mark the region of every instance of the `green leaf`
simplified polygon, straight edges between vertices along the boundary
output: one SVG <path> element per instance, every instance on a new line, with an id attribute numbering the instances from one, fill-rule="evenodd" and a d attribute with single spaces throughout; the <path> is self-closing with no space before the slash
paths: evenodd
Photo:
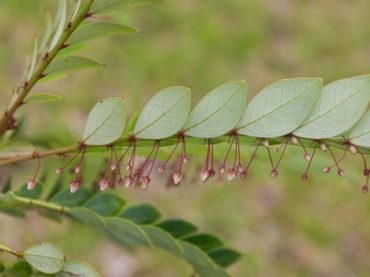
<path id="1" fill-rule="evenodd" d="M 77 17 L 79 13 L 81 6 L 81 4 L 82 0 L 77 0 L 76 3 L 75 8 L 71 17 L 70 22 L 73 22 Z"/>
<path id="2" fill-rule="evenodd" d="M 222 268 L 218 267 L 208 255 L 197 247 L 182 240 L 180 243 L 184 252 L 176 255 L 181 257 L 187 261 L 192 264 L 195 269 L 199 274 L 199 276 L 204 277 L 230 277 Z"/>
<path id="3" fill-rule="evenodd" d="M 63 98 L 57 95 L 49 93 L 36 93 L 38 94 L 33 94 L 29 96 L 25 99 L 25 103 L 38 103 L 53 102 L 62 100 Z"/>
<path id="4" fill-rule="evenodd" d="M 248 105 L 244 114 L 238 126 L 239 133 L 250 136 L 266 138 L 283 136 L 290 133 L 298 128 L 307 117 L 312 110 L 320 94 L 322 87 L 322 80 L 317 78 L 296 78 L 292 79 L 286 79 L 273 83 L 265 88 L 253 98 Z"/>
<path id="5" fill-rule="evenodd" d="M 47 68 L 45 71 L 46 76 L 42 78 L 43 81 L 50 80 L 54 78 L 55 76 L 73 71 L 90 68 L 100 67 L 102 65 L 101 64 L 86 58 L 74 56 L 70 56 L 68 57 L 61 57 L 51 62 L 51 63 Z"/>
<path id="6" fill-rule="evenodd" d="M 370 147 L 370 111 L 363 116 L 363 117 L 355 126 L 352 130 L 349 135 L 349 138 L 351 142 L 352 143 L 359 146 L 366 147 Z"/>
<path id="7" fill-rule="evenodd" d="M 78 28 L 71 36 L 68 40 L 66 44 L 73 44 L 82 42 L 98 38 L 105 36 L 110 36 L 128 33 L 138 32 L 138 30 L 134 28 L 115 24 L 107 23 L 103 23 L 97 22 L 99 23 L 92 23 L 84 25 Z"/>
<path id="8" fill-rule="evenodd" d="M 100 227 L 105 227 L 106 223 L 103 217 L 102 217 L 97 213 L 89 209 L 80 207 L 76 207 L 72 208 L 68 208 L 68 212 L 67 213 L 76 219 L 80 221 Z"/>
<path id="9" fill-rule="evenodd" d="M 181 219 L 169 219 L 163 221 L 156 225 L 160 228 L 168 232 L 173 236 L 177 238 L 197 231 L 197 227 L 191 223 Z"/>
<path id="10" fill-rule="evenodd" d="M 122 98 L 114 97 L 116 98 L 109 98 L 105 99 L 101 102 L 97 103 L 90 112 L 89 114 L 84 132 L 83 139 L 86 144 L 93 145 L 104 145 L 109 144 L 113 142 L 121 137 L 124 131 L 125 127 L 125 116 L 124 103 Z"/>
<path id="11" fill-rule="evenodd" d="M 124 210 L 120 215 L 121 218 L 124 218 L 133 221 L 134 223 L 141 224 L 151 224 L 158 220 L 160 218 L 160 214 L 158 210 L 153 206 L 148 204 L 141 204 L 133 206 L 132 206 Z"/>
<path id="12" fill-rule="evenodd" d="M 12 181 L 11 176 L 8 176 L 8 177 L 5 182 L 2 186 L 0 191 L 4 194 L 11 190 L 11 185 Z"/>
<path id="13" fill-rule="evenodd" d="M 218 238 L 212 235 L 208 234 L 193 234 L 195 235 L 190 235 L 183 238 L 181 239 L 195 245 L 204 251 L 207 252 L 216 248 L 219 248 L 223 246 L 223 242 Z"/>
<path id="14" fill-rule="evenodd" d="M 294 132 L 295 135 L 306 138 L 319 139 L 334 137 L 343 133 L 353 127 L 365 112 L 369 104 L 370 98 L 370 74 L 361 76 L 344 79 L 333 82 L 325 86 L 312 112 L 299 129 Z"/>
<path id="15" fill-rule="evenodd" d="M 146 225 L 145 226 L 141 226 L 141 227 L 153 244 L 154 246 L 168 251 L 172 253 L 179 253 L 183 252 L 183 250 L 180 244 L 169 234 L 161 229 L 157 227 Z"/>
<path id="16" fill-rule="evenodd" d="M 111 216 L 116 214 L 121 211 L 124 206 L 125 202 L 124 200 L 117 195 L 111 192 L 107 191 L 96 194 L 86 202 L 83 206 L 94 211 L 100 215 L 103 216 Z"/>
<path id="17" fill-rule="evenodd" d="M 80 51 L 86 49 L 88 45 L 84 43 L 78 43 L 69 46 L 61 50 L 57 55 L 58 58 L 65 57 L 66 57 L 78 51 Z"/>
<path id="18" fill-rule="evenodd" d="M 126 8 L 143 5 L 150 4 L 162 1 L 163 0 L 95 0 L 93 4 L 90 11 L 94 14 L 96 14 L 111 11 L 120 11 L 117 8 L 123 7 Z"/>
<path id="19" fill-rule="evenodd" d="M 20 260 L 12 265 L 12 266 L 5 270 L 1 276 L 8 277 L 29 277 L 32 273 L 32 268 L 26 261 L 22 260 Z"/>
<path id="20" fill-rule="evenodd" d="M 27 81 L 29 81 L 31 79 L 32 75 L 34 72 L 37 60 L 38 51 L 38 47 L 37 40 L 35 37 L 34 42 L 34 50 L 32 59 L 29 71 L 28 70 Z"/>
<path id="21" fill-rule="evenodd" d="M 147 104 L 144 108 L 137 121 L 134 130 L 135 137 L 146 139 L 161 139 L 172 136 L 182 129 L 189 114 L 191 93 L 189 88 L 178 86 L 166 88 L 156 94 Z"/>
<path id="22" fill-rule="evenodd" d="M 24 258 L 31 266 L 40 271 L 44 273 L 52 274 L 61 271 L 65 263 L 65 258 L 63 252 L 57 247 L 53 244 L 49 242 L 43 242 L 43 243 L 33 246 L 27 249 L 24 253 Z"/>
<path id="23" fill-rule="evenodd" d="M 66 25 L 67 11 L 67 1 L 65 0 L 60 0 L 59 5 L 59 10 L 58 12 L 60 16 L 59 19 L 59 23 L 57 29 L 51 42 L 49 48 L 48 52 L 50 52 L 56 45 L 61 37 Z"/>
<path id="24" fill-rule="evenodd" d="M 238 123 L 245 109 L 246 99 L 247 85 L 245 81 L 234 81 L 221 85 L 213 90 L 201 100 L 191 113 L 184 127 L 186 135 L 203 138 L 211 138 L 223 135 L 232 130 Z"/>
<path id="25" fill-rule="evenodd" d="M 152 243 L 148 236 L 141 227 L 133 223 L 128 220 L 121 218 L 110 217 L 106 219 L 107 227 L 110 233 L 118 239 L 126 243 L 134 246 L 138 244 L 143 245 L 152 246 Z"/>
<path id="26" fill-rule="evenodd" d="M 75 207 L 79 206 L 90 198 L 92 194 L 90 191 L 85 188 L 82 187 L 74 193 L 71 193 L 69 188 L 59 192 L 49 200 L 51 202 L 67 207 Z"/>
<path id="27" fill-rule="evenodd" d="M 219 265 L 223 267 L 227 267 L 231 265 L 237 261 L 238 260 L 239 260 L 242 255 L 238 252 L 234 250 L 227 248 L 218 248 L 220 249 L 213 250 L 209 252 L 208 253 L 209 256 Z"/>
<path id="28" fill-rule="evenodd" d="M 97 270 L 87 263 L 83 262 L 75 261 L 68 261 L 64 266 L 61 272 L 57 273 L 56 277 L 75 277 L 79 276 L 84 277 L 98 277 L 102 276 L 97 272 Z"/>
<path id="29" fill-rule="evenodd" d="M 42 186 L 44 186 L 40 183 L 36 183 L 35 187 L 31 190 L 28 190 L 27 188 L 27 184 L 23 184 L 15 193 L 16 196 L 18 196 L 33 199 L 37 199 L 41 196 L 42 190 Z"/>

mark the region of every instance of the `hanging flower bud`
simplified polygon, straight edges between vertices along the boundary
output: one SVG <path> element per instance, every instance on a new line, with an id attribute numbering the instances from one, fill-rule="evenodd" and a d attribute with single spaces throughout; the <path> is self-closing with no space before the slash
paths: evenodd
<path id="1" fill-rule="evenodd" d="M 270 174 L 272 178 L 276 178 L 278 175 L 278 170 L 277 169 L 273 169 L 271 172 L 271 174 Z"/>
<path id="2" fill-rule="evenodd" d="M 311 161 L 312 157 L 309 153 L 306 153 L 304 156 L 305 160 L 307 161 Z"/>
<path id="3" fill-rule="evenodd" d="M 150 176 L 144 176 L 141 181 L 141 187 L 143 190 L 147 189 L 148 186 L 151 180 L 149 177 Z"/>
<path id="4" fill-rule="evenodd" d="M 344 170 L 342 169 L 338 169 L 338 175 L 342 177 L 344 176 Z"/>
<path id="5" fill-rule="evenodd" d="M 131 171 L 132 170 L 132 166 L 129 162 L 125 167 L 126 171 Z"/>
<path id="6" fill-rule="evenodd" d="M 78 189 L 80 184 L 77 180 L 73 180 L 70 184 L 70 191 L 71 193 L 75 193 Z"/>
<path id="7" fill-rule="evenodd" d="M 267 149 L 269 147 L 269 143 L 268 140 L 264 139 L 262 139 L 262 143 Z"/>
<path id="8" fill-rule="evenodd" d="M 325 152 L 327 151 L 327 146 L 324 142 L 320 142 L 320 144 L 319 145 L 322 151 Z"/>
<path id="9" fill-rule="evenodd" d="M 246 178 L 248 174 L 247 170 L 243 170 L 240 174 L 240 176 L 243 180 L 244 179 Z"/>
<path id="10" fill-rule="evenodd" d="M 59 174 L 63 173 L 63 168 L 61 167 L 59 168 L 57 168 L 55 172 L 57 175 L 61 175 Z"/>
<path id="11" fill-rule="evenodd" d="M 181 182 L 183 175 L 181 172 L 178 171 L 174 173 L 172 179 L 173 177 L 173 181 L 175 185 L 177 185 Z"/>
<path id="12" fill-rule="evenodd" d="M 123 184 L 125 188 L 127 188 L 131 186 L 134 180 L 133 179 L 131 176 L 125 176 L 123 179 Z"/>
<path id="13" fill-rule="evenodd" d="M 214 169 L 209 169 L 209 177 L 214 177 L 216 172 Z"/>
<path id="14" fill-rule="evenodd" d="M 302 175 L 301 178 L 302 181 L 305 182 L 308 180 L 308 174 L 306 173 Z"/>
<path id="15" fill-rule="evenodd" d="M 226 165 L 224 163 L 218 168 L 220 169 L 220 173 L 223 174 L 224 174 L 226 170 Z"/>
<path id="16" fill-rule="evenodd" d="M 230 168 L 228 172 L 228 181 L 230 181 L 234 179 L 236 175 L 236 173 L 237 173 L 235 168 L 233 167 L 234 168 Z"/>
<path id="17" fill-rule="evenodd" d="M 110 171 L 114 171 L 117 170 L 118 166 L 117 163 L 112 163 L 110 169 L 112 170 Z"/>
<path id="18" fill-rule="evenodd" d="M 367 193 L 368 191 L 369 190 L 367 185 L 366 185 L 362 187 L 362 191 L 363 193 Z"/>
<path id="19" fill-rule="evenodd" d="M 81 165 L 79 163 L 75 168 L 74 170 L 76 174 L 80 174 L 79 173 L 81 169 Z"/>
<path id="20" fill-rule="evenodd" d="M 205 182 L 208 180 L 209 176 L 209 171 L 208 169 L 204 169 L 203 171 L 202 169 L 200 176 L 202 181 Z"/>
<path id="21" fill-rule="evenodd" d="M 324 173 L 329 173 L 331 171 L 331 167 L 325 167 L 323 170 Z"/>
<path id="22" fill-rule="evenodd" d="M 357 153 L 357 149 L 355 145 L 351 144 L 350 143 L 349 148 L 350 152 L 354 155 Z"/>
<path id="23" fill-rule="evenodd" d="M 160 166 L 159 164 L 158 171 L 159 173 L 163 173 L 165 170 L 166 169 L 165 164 L 161 164 Z"/>
<path id="24" fill-rule="evenodd" d="M 292 143 L 296 145 L 299 144 L 298 138 L 296 136 L 292 135 L 290 138 Z"/>
<path id="25" fill-rule="evenodd" d="M 109 184 L 109 180 L 106 178 L 104 178 L 100 181 L 99 186 L 100 191 L 104 191 L 107 187 L 108 189 Z"/>
<path id="26" fill-rule="evenodd" d="M 27 183 L 27 189 L 30 190 L 31 190 L 35 187 L 36 183 L 35 179 L 33 178 L 32 178 L 28 180 Z"/>

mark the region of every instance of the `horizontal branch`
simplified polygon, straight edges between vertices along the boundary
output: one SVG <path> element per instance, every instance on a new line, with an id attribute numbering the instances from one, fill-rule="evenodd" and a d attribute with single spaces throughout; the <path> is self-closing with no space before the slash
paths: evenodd
<path id="1" fill-rule="evenodd" d="M 2 244 L 0 244 L 0 252 L 2 252 L 10 254 L 15 256 L 19 258 L 23 258 L 23 253 L 19 251 Z"/>

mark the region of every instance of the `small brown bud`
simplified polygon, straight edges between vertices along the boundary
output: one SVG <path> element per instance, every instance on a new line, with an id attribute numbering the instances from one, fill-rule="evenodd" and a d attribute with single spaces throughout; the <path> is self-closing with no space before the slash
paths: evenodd
<path id="1" fill-rule="evenodd" d="M 59 174 L 63 173 L 63 168 L 57 168 L 55 172 L 57 175 L 61 175 Z"/>
<path id="2" fill-rule="evenodd" d="M 331 167 L 325 167 L 323 170 L 324 173 L 329 173 L 331 171 Z"/>
<path id="3" fill-rule="evenodd" d="M 278 170 L 277 169 L 273 169 L 271 172 L 270 176 L 273 178 L 276 178 L 278 175 Z"/>

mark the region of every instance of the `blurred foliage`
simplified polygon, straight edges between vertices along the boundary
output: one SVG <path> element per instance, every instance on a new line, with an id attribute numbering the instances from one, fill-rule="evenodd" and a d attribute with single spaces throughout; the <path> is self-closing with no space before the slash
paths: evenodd
<path id="1" fill-rule="evenodd" d="M 272 1 L 216 0 L 167 0 L 157 5 L 120 11 L 112 16 L 116 22 L 139 28 L 141 33 L 97 41 L 83 51 L 83 56 L 92 57 L 108 66 L 100 69 L 79 72 L 58 81 L 38 85 L 34 92 L 53 92 L 63 97 L 65 101 L 46 104 L 35 104 L 21 110 L 19 114 L 26 114 L 26 136 L 30 139 L 46 134 L 55 136 L 61 142 L 53 144 L 61 145 L 79 140 L 88 111 L 97 101 L 109 96 L 124 96 L 129 115 L 142 107 L 155 92 L 170 85 L 184 85 L 192 87 L 194 104 L 212 88 L 231 80 L 245 79 L 249 82 L 250 97 L 267 84 L 282 78 L 301 76 L 319 76 L 328 81 L 370 72 L 370 26 L 368 22 L 369 0 L 346 1 L 342 0 L 315 1 L 293 0 Z M 278 180 L 271 180 L 265 154 L 259 155 L 256 164 L 252 165 L 251 175 L 246 181 L 200 183 L 195 177 L 197 164 L 187 164 L 188 175 L 186 184 L 178 188 L 168 190 L 164 189 L 165 178 L 158 176 L 148 191 L 120 190 L 129 203 L 149 202 L 161 210 L 166 217 L 180 217 L 195 223 L 203 229 L 221 236 L 229 244 L 245 252 L 244 258 L 229 270 L 235 276 L 368 276 L 370 251 L 369 198 L 361 193 L 362 180 L 358 159 L 351 157 L 345 164 L 346 177 L 322 174 L 322 168 L 330 163 L 325 154 L 314 161 L 309 182 L 301 184 L 299 177 L 304 170 L 304 163 L 299 150 L 290 149 L 285 160 Z M 61 245 L 72 258 L 81 256 L 102 271 L 104 276 L 189 276 L 190 272 L 184 263 L 162 252 L 141 250 L 132 255 L 125 254 L 116 246 L 101 239 L 95 232 L 84 226 L 52 223 L 31 213 L 26 222 L 1 215 L 0 235 L 7 244 L 22 246 L 43 240 L 49 240 Z M 55 12 L 56 1 L 34 0 L 6 0 L 0 2 L 0 72 L 0 109 L 4 108 L 32 53 L 33 35 L 41 37 L 46 24 L 46 14 Z M 30 162 L 13 168 L 14 178 L 21 183 L 27 178 L 35 165 Z M 89 158 L 88 180 L 93 180 L 100 165 L 99 158 Z M 49 159 L 46 171 L 52 173 L 59 162 Z M 1 169 L 0 178 L 5 180 L 8 169 Z"/>

